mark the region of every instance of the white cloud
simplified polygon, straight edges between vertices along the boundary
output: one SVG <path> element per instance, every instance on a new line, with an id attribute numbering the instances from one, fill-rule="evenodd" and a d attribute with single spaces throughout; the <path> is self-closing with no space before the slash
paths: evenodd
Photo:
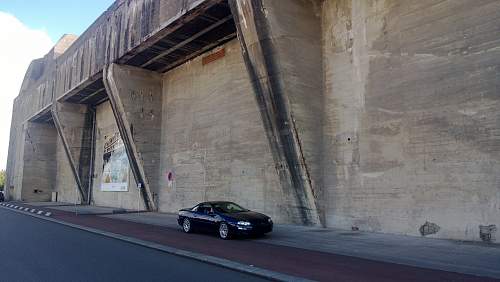
<path id="1" fill-rule="evenodd" d="M 4 169 L 6 165 L 7 160 L 13 99 L 18 95 L 26 70 L 33 59 L 43 57 L 54 45 L 46 31 L 31 29 L 18 20 L 15 16 L 0 11 L 0 112 L 0 169 Z"/>

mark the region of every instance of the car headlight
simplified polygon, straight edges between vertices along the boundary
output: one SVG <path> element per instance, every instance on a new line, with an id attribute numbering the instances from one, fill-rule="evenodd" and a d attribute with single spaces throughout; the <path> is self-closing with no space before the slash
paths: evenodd
<path id="1" fill-rule="evenodd" d="M 272 219 L 270 218 L 268 218 L 268 223 L 272 223 Z"/>
<path id="2" fill-rule="evenodd" d="M 238 220 L 237 225 L 248 226 L 252 225 L 251 224 L 250 222 L 246 221 L 239 221 Z"/>

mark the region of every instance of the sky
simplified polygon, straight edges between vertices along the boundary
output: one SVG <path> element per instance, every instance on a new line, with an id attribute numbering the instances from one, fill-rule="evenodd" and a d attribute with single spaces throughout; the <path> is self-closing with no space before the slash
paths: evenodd
<path id="1" fill-rule="evenodd" d="M 5 169 L 7 160 L 13 100 L 17 96 L 27 69 L 32 60 L 43 57 L 63 35 L 67 33 L 81 35 L 93 22 L 100 15 L 112 4 L 114 0 L 0 0 L 0 169 Z"/>

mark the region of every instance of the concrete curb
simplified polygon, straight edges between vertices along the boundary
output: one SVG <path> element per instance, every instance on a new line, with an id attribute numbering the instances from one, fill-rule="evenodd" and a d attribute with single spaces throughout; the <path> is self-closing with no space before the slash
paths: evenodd
<path id="1" fill-rule="evenodd" d="M 174 255 L 187 258 L 222 267 L 240 272 L 257 276 L 274 281 L 295 281 L 300 282 L 313 281 L 307 279 L 284 274 L 277 272 L 236 262 L 221 258 L 183 250 L 159 244 L 122 235 L 97 229 L 70 223 L 55 219 L 50 217 L 51 213 L 48 212 L 49 215 L 41 215 L 37 213 L 33 213 L 29 211 L 25 211 L 20 207 L 20 211 L 14 204 L 12 209 L 6 207 L 10 206 L 0 203 L 3 207 L 14 212 L 34 217 L 73 228 L 104 236 L 153 249 Z"/>

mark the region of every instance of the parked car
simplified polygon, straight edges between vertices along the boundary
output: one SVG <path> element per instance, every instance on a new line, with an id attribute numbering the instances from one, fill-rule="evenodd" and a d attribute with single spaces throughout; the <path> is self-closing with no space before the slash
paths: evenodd
<path id="1" fill-rule="evenodd" d="M 4 193 L 3 191 L 0 191 L 0 202 L 3 202 L 5 200 Z"/>
<path id="2" fill-rule="evenodd" d="M 217 232 L 220 239 L 229 239 L 236 235 L 261 235 L 272 231 L 273 227 L 273 223 L 270 217 L 263 214 L 246 209 L 233 202 L 219 201 L 214 202 L 203 202 L 191 208 L 180 209 L 178 216 L 178 223 L 182 228 L 184 232 L 188 233 L 199 230 L 200 231 Z"/>

